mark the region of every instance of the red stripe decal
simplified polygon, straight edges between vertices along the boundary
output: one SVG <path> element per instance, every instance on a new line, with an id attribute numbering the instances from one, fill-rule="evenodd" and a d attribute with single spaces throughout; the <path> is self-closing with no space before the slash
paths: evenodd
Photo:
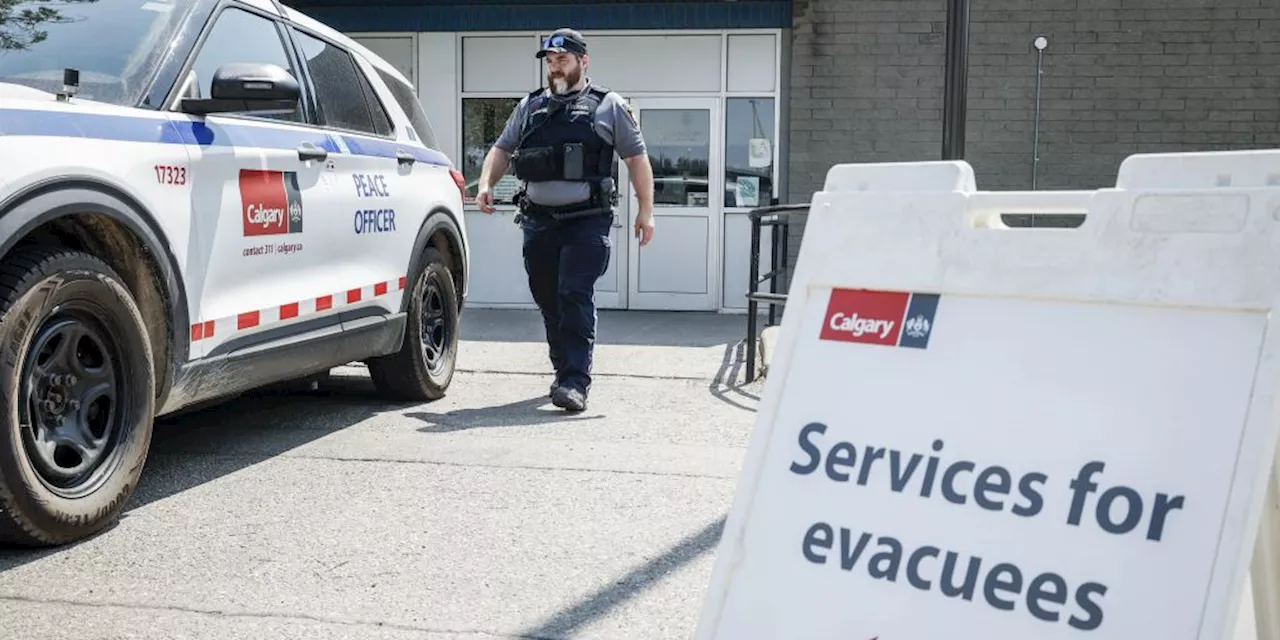
<path id="1" fill-rule="evenodd" d="M 192 342 L 213 338 L 215 331 L 215 320 L 191 325 L 191 338 Z M 260 311 L 251 311 L 236 315 L 236 330 L 243 330 L 259 326 L 262 321 Z M 280 321 L 298 318 L 301 314 L 301 303 L 293 302 L 278 306 Z M 315 298 L 315 312 L 322 312 L 333 308 L 335 295 L 326 295 Z M 353 288 L 345 292 L 346 304 L 360 302 L 364 297 L 362 288 Z M 390 280 L 373 284 L 374 296 L 386 295 L 392 288 Z M 407 286 L 407 276 L 399 276 L 398 281 L 399 290 L 404 290 Z"/>
<path id="2" fill-rule="evenodd" d="M 192 342 L 202 340 L 204 336 L 203 334 L 204 324 L 196 324 L 191 326 L 191 338 Z"/>
<path id="3" fill-rule="evenodd" d="M 258 325 L 260 320 L 259 313 L 258 311 L 253 311 L 251 312 L 243 313 L 238 316 L 237 323 L 238 329 L 244 329 L 253 327 Z"/>

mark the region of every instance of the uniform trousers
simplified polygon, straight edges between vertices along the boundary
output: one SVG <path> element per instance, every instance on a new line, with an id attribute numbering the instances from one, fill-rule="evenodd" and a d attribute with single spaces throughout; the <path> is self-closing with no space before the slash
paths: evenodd
<path id="1" fill-rule="evenodd" d="M 597 323 L 595 300 L 595 283 L 607 271 L 612 249 L 611 233 L 613 220 L 611 212 L 560 221 L 542 216 L 526 216 L 523 221 L 523 257 L 531 294 L 543 317 L 550 360 L 555 370 L 557 384 L 588 393 L 592 381 L 591 374 Z"/>

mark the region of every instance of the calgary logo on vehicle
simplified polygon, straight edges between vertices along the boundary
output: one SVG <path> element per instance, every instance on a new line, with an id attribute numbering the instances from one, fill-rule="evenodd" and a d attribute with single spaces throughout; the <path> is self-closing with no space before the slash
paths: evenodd
<path id="1" fill-rule="evenodd" d="M 932 331 L 939 299 L 937 294 L 844 289 L 834 289 L 831 293 L 820 336 L 821 340 L 839 341 L 927 349 Z"/>
<path id="2" fill-rule="evenodd" d="M 245 236 L 256 236 L 301 233 L 303 229 L 303 207 L 296 173 L 275 171 L 241 169 L 239 179 L 243 216 L 243 231 Z"/>

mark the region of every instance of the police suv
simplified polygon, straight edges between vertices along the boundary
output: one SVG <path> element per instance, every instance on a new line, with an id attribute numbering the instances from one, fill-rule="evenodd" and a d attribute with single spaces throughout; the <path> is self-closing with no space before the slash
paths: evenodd
<path id="1" fill-rule="evenodd" d="M 0 355 L 0 541 L 55 546 L 101 531 L 118 517 L 144 467 L 155 417 L 283 380 L 303 378 L 356 360 L 367 363 L 373 382 L 389 396 L 426 402 L 441 397 L 451 381 L 469 264 L 461 175 L 438 149 L 430 125 L 406 77 L 365 47 L 274 0 L 105 0 L 59 3 L 20 0 L 0 14 Z"/>

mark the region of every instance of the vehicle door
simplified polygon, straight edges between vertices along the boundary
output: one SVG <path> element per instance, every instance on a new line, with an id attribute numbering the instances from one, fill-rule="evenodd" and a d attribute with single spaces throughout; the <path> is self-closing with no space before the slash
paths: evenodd
<path id="1" fill-rule="evenodd" d="M 189 296 L 199 303 L 192 335 L 193 354 L 206 357 L 285 337 L 303 330 L 322 331 L 326 315 L 338 333 L 331 257 L 344 245 L 335 215 L 345 208 L 343 197 L 350 191 L 335 173 L 334 157 L 340 149 L 330 135 L 307 121 L 310 112 L 304 100 L 292 114 L 275 116 L 223 113 L 205 116 L 175 115 L 175 123 L 185 130 L 192 156 L 193 262 Z M 302 81 L 286 44 L 284 26 L 272 17 L 247 8 L 227 6 L 219 10 L 193 57 L 183 94 L 209 97 L 212 77 L 221 65 L 237 62 L 276 63 Z"/>
<path id="2" fill-rule="evenodd" d="M 333 211 L 331 227 L 339 244 L 327 256 L 327 279 L 342 293 L 344 306 L 342 317 L 344 328 L 350 329 L 378 322 L 378 317 L 400 311 L 402 278 L 418 227 L 406 220 L 406 212 L 418 203 L 408 182 L 413 164 L 398 157 L 409 152 L 398 143 L 394 125 L 357 59 L 346 48 L 293 24 L 293 38 L 314 93 L 319 121 L 345 151 L 331 158 L 342 181 L 335 191 L 342 208 Z"/>

